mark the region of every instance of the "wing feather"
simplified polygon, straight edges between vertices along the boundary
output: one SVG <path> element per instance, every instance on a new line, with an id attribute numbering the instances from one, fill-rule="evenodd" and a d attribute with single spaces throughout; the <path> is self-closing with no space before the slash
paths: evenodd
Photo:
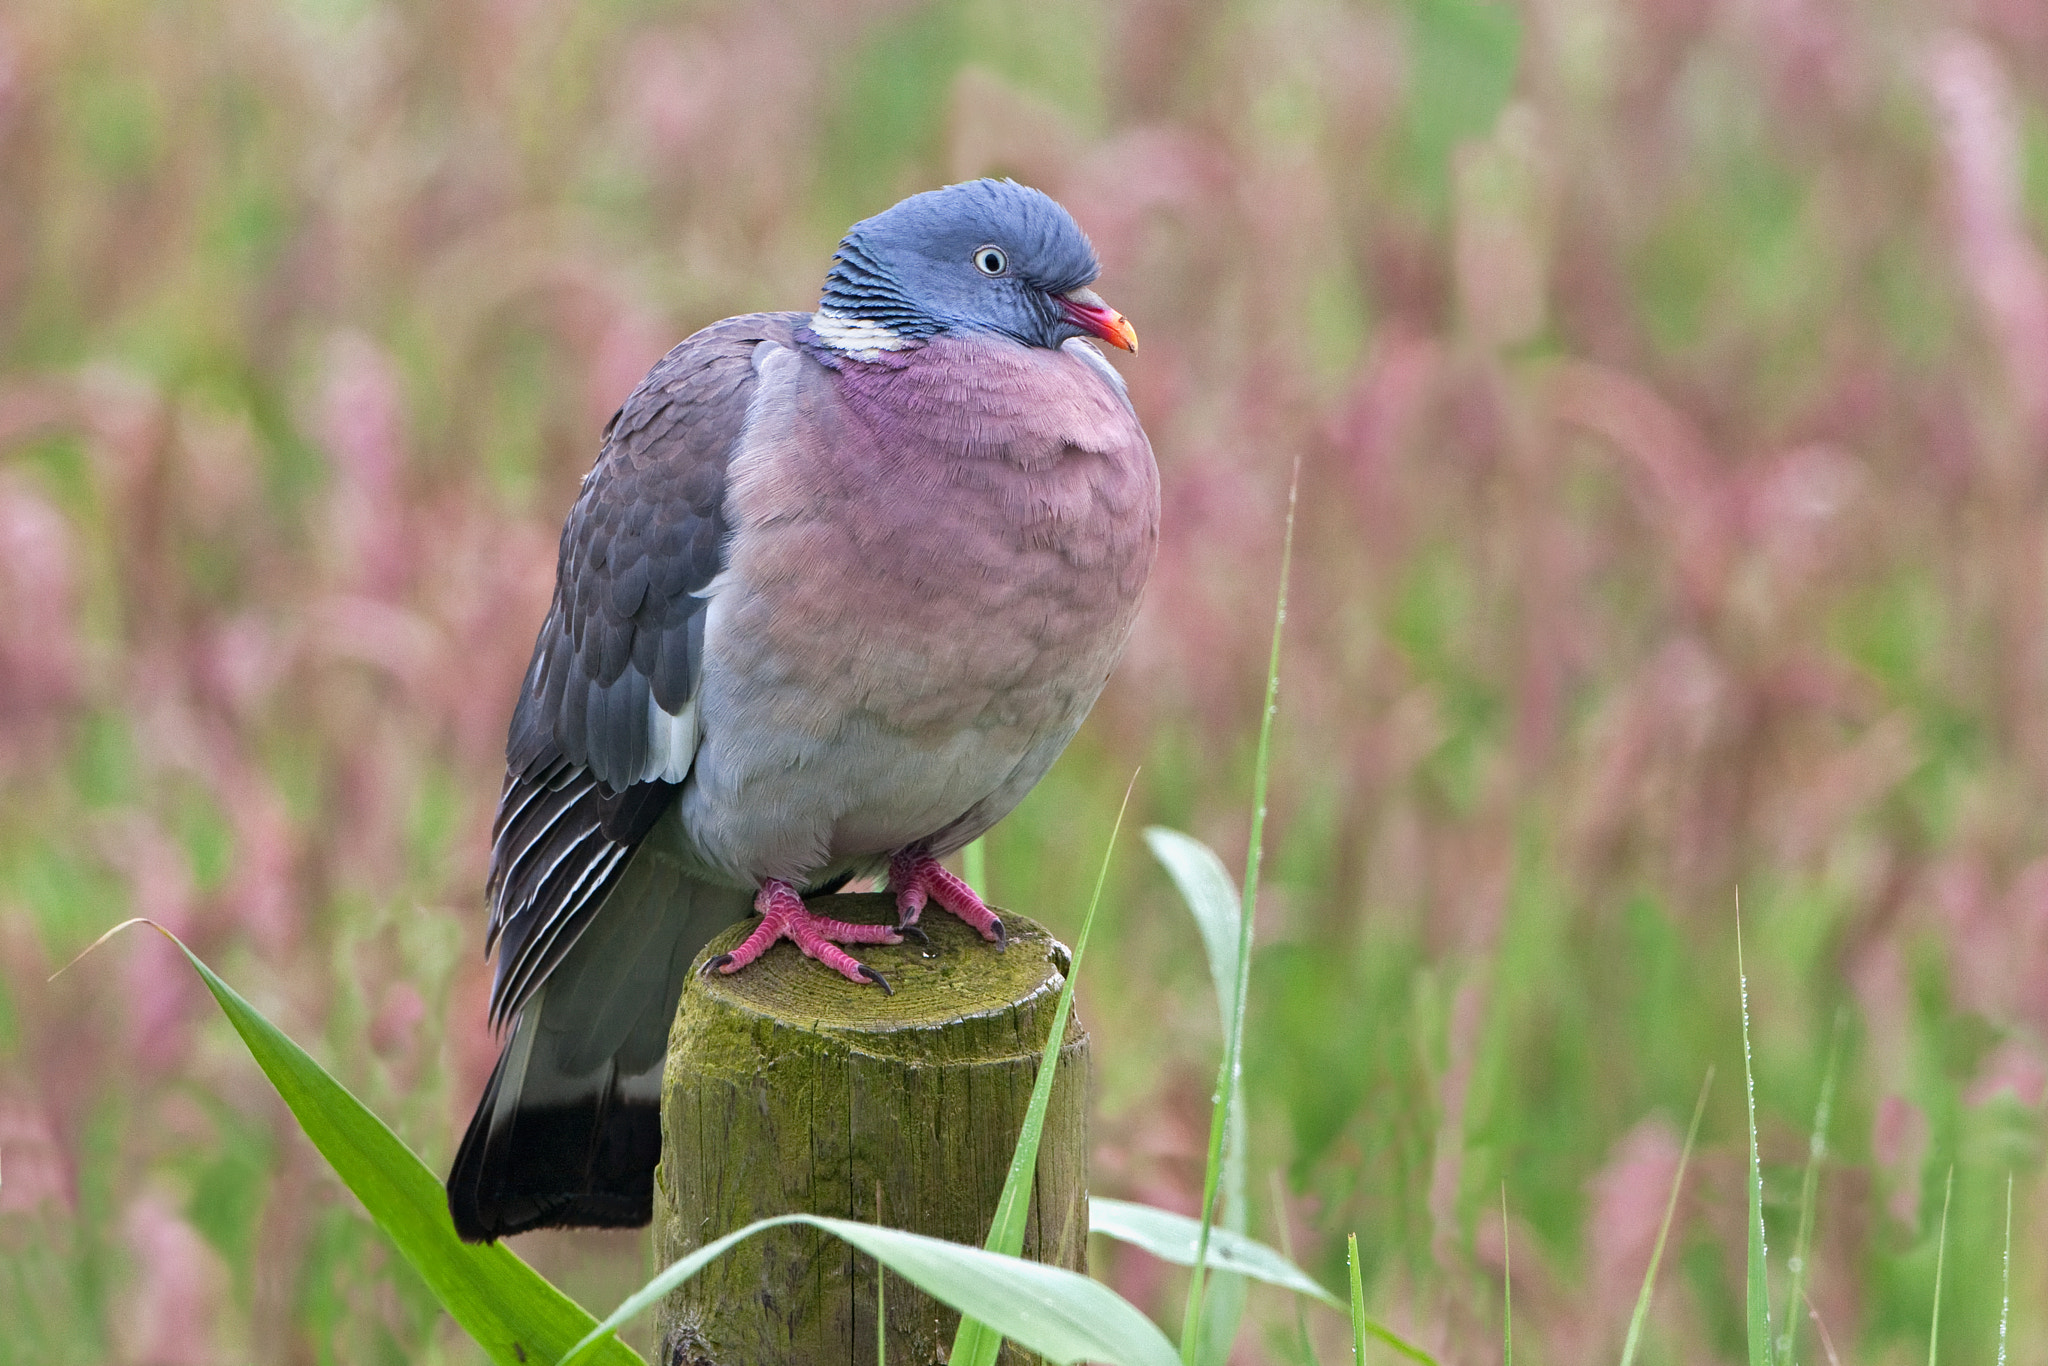
<path id="1" fill-rule="evenodd" d="M 581 936 L 654 824 L 672 805 L 698 739 L 694 705 L 701 671 L 706 589 L 724 566 L 726 469 L 757 389 L 754 352 L 763 342 L 789 344 L 804 315 L 770 314 L 727 319 L 696 334 L 659 362 L 607 425 L 603 448 L 561 533 L 555 596 L 521 689 L 508 739 L 506 780 L 493 830 L 487 946 L 498 954 L 491 1013 L 500 1028 L 512 1019 Z"/>

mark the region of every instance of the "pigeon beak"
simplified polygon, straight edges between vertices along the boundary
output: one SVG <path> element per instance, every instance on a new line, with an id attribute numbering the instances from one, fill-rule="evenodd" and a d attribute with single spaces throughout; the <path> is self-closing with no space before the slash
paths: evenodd
<path id="1" fill-rule="evenodd" d="M 1084 287 L 1068 291 L 1056 297 L 1070 318 L 1089 333 L 1117 347 L 1133 353 L 1139 349 L 1135 330 L 1124 316 L 1109 305 L 1091 289 Z"/>

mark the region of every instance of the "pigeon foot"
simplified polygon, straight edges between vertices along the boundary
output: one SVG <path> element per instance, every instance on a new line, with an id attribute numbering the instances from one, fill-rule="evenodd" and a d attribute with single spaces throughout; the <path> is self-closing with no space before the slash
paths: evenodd
<path id="1" fill-rule="evenodd" d="M 905 851 L 891 858 L 889 881 L 897 900 L 899 915 L 898 933 L 905 933 L 914 926 L 928 902 L 935 903 L 965 922 L 1001 951 L 1006 945 L 1006 932 L 1002 922 L 966 882 L 947 870 L 929 853 Z"/>
<path id="2" fill-rule="evenodd" d="M 707 961 L 704 971 L 731 975 L 750 965 L 778 940 L 789 939 L 804 954 L 857 983 L 873 983 L 893 994 L 882 974 L 852 958 L 839 944 L 897 944 L 904 938 L 893 926 L 850 923 L 821 916 L 809 910 L 795 886 L 773 878 L 762 884 L 754 904 L 762 920 L 736 949 Z"/>

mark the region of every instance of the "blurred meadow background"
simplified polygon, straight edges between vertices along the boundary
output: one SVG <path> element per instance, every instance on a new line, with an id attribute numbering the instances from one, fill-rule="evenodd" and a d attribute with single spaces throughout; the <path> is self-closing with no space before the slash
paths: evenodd
<path id="1" fill-rule="evenodd" d="M 490 1067 L 480 888 L 507 713 L 551 585 L 556 534 L 608 414 L 663 350 L 723 314 L 811 306 L 839 231 L 909 191 L 1005 173 L 1062 198 L 1091 233 L 1144 352 L 1118 358 L 1163 469 L 1165 543 L 1132 650 L 1070 756 L 988 844 L 992 898 L 1072 934 L 1130 772 L 1143 765 L 1080 1002 L 1096 1041 L 1095 1190 L 1193 1210 L 1219 1033 L 1197 938 L 1135 825 L 1187 828 L 1242 869 L 1253 748 L 1290 469 L 1303 489 L 1248 1037 L 1253 1231 L 1341 1285 L 1343 1234 L 1358 1231 L 1375 1311 L 1455 1363 L 1497 1362 L 1506 1250 L 1523 1362 L 1615 1360 L 1702 1077 L 1719 1069 L 1640 1359 L 1687 1364 L 1742 1360 L 1744 1117 L 1734 923 L 1741 898 L 1778 1315 L 1816 1106 L 1835 1039 L 1841 1076 L 1819 1175 L 1800 1360 L 1903 1364 L 1926 1353 L 1944 1178 L 1953 1168 L 1940 1359 L 1993 1359 L 2007 1176 L 2014 1174 L 2012 1363 L 2048 1363 L 2048 251 L 2048 9 L 2034 0 L 958 0 L 684 4 L 650 0 L 11 0 L 0 12 L 0 1363 L 479 1362 L 332 1177 L 168 945 L 135 935 L 46 980 L 112 923 L 145 914 L 175 929 L 440 1166 Z M 540 1234 L 517 1248 L 602 1313 L 647 1269 L 640 1235 Z M 1133 1250 L 1097 1245 L 1096 1271 L 1171 1325 L 1181 1277 Z M 1305 1362 L 1294 1306 L 1258 1291 L 1239 1361 Z M 1325 1366 L 1349 1354 L 1337 1318 L 1311 1308 L 1305 1335 Z"/>

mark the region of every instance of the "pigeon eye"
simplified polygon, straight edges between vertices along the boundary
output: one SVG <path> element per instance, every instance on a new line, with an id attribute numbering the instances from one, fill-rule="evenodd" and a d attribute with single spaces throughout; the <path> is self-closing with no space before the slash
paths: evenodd
<path id="1" fill-rule="evenodd" d="M 977 269 L 986 276 L 994 277 L 1002 275 L 1007 271 L 1007 256 L 1000 248 L 993 245 L 984 245 L 976 250 L 972 258 Z"/>

